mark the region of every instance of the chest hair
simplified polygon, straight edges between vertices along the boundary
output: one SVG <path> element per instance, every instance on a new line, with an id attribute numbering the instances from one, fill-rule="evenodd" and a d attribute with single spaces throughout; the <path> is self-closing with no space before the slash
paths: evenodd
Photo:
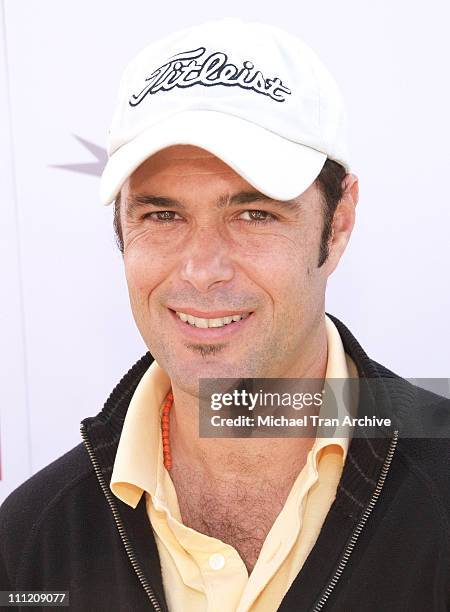
<path id="1" fill-rule="evenodd" d="M 177 494 L 183 524 L 201 533 L 218 539 L 234 547 L 245 564 L 250 574 L 256 562 L 263 544 L 275 520 L 282 509 L 297 474 L 291 474 L 282 482 L 269 480 L 261 473 L 252 477 L 238 477 L 231 480 L 218 480 L 206 483 L 199 474 L 177 467 L 171 474 Z"/>

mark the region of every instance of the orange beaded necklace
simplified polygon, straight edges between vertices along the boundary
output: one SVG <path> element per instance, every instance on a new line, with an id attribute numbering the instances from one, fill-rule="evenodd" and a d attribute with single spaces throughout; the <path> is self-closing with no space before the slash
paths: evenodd
<path id="1" fill-rule="evenodd" d="M 172 390 L 170 389 L 165 399 L 162 412 L 161 424 L 162 428 L 163 449 L 163 453 L 164 465 L 167 470 L 171 469 L 172 465 L 172 461 L 170 451 L 169 425 L 170 421 L 169 413 L 173 403 L 173 397 Z"/>

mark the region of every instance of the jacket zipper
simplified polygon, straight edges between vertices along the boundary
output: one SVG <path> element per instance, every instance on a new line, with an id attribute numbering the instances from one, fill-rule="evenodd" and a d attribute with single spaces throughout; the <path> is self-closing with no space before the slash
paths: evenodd
<path id="1" fill-rule="evenodd" d="M 386 456 L 382 468 L 376 487 L 368 504 L 359 522 L 353 532 L 340 560 L 333 576 L 324 590 L 323 594 L 313 608 L 311 612 L 318 612 L 322 610 L 326 604 L 331 594 L 343 572 L 354 549 L 357 541 L 381 493 L 391 464 L 398 440 L 398 430 L 395 430 Z"/>
<path id="2" fill-rule="evenodd" d="M 87 436 L 85 424 L 81 422 L 80 429 L 82 439 L 89 456 L 99 483 L 112 511 L 115 522 L 122 541 L 129 559 L 137 576 L 145 591 L 153 607 L 156 612 L 162 612 L 161 606 L 147 580 L 138 561 L 134 550 L 126 532 L 125 527 L 121 518 L 113 496 L 106 483 L 91 444 Z"/>

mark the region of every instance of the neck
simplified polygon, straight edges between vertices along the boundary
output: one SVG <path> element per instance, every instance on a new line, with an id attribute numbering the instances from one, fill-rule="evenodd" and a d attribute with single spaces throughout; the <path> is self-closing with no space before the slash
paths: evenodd
<path id="1" fill-rule="evenodd" d="M 305 464 L 307 455 L 314 442 L 314 438 L 199 438 L 199 420 L 198 397 L 185 393 L 182 389 L 172 386 L 174 399 L 170 419 L 170 445 L 174 473 L 178 470 L 183 470 L 187 466 L 194 472 L 201 474 L 210 484 L 215 482 L 223 484 L 238 477 L 242 480 L 248 476 L 249 480 L 254 482 L 256 474 L 262 476 L 261 466 L 264 465 L 264 477 L 273 480 L 280 479 L 280 482 L 292 481 Z M 324 318 L 322 324 L 316 331 L 313 341 L 308 343 L 310 352 L 279 374 L 279 378 L 305 378 L 324 379 L 327 365 L 327 339 Z"/>

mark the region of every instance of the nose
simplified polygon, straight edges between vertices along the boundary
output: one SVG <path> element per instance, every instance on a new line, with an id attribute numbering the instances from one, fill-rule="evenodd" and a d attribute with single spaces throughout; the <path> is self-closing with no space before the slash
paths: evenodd
<path id="1" fill-rule="evenodd" d="M 180 255 L 181 259 L 180 275 L 181 279 L 189 283 L 199 292 L 205 293 L 216 287 L 220 286 L 233 279 L 234 269 L 228 246 L 219 232 L 210 226 L 205 226 L 197 228 L 189 243 Z"/>

